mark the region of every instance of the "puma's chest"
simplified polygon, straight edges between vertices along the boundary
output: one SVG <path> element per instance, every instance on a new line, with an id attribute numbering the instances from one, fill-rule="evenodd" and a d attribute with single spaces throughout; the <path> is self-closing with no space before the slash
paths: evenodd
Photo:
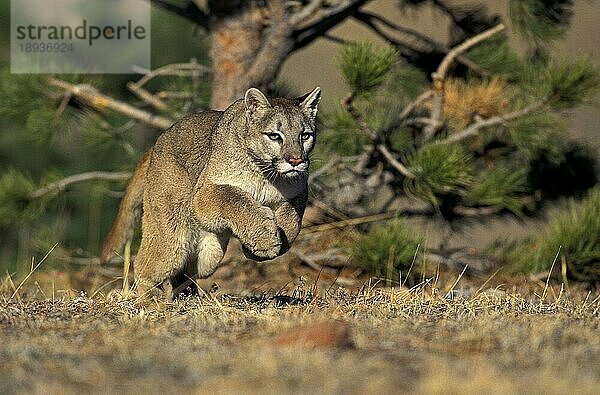
<path id="1" fill-rule="evenodd" d="M 213 178 L 211 181 L 221 184 L 226 184 L 234 186 L 251 195 L 257 201 L 263 205 L 274 208 L 283 202 L 291 199 L 301 194 L 305 188 L 305 184 L 301 181 L 294 183 L 287 183 L 279 185 L 273 183 L 266 179 L 263 175 L 248 171 L 242 171 L 231 174 L 222 174 L 216 179 Z"/>

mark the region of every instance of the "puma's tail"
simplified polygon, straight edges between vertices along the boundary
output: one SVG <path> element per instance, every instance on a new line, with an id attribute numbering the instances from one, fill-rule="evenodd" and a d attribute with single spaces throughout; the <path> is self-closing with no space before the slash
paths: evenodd
<path id="1" fill-rule="evenodd" d="M 105 240 L 100 258 L 102 264 L 109 262 L 111 258 L 123 248 L 128 239 L 132 237 L 134 231 L 141 218 L 144 184 L 145 176 L 150 162 L 151 150 L 149 150 L 138 164 L 128 185 L 124 196 L 121 202 L 117 216 L 110 232 Z"/>

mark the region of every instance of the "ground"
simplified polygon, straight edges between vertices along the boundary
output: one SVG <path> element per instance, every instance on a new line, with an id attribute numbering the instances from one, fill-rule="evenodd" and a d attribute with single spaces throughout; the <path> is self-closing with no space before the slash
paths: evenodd
<path id="1" fill-rule="evenodd" d="M 53 287 L 44 284 L 49 275 L 57 279 L 61 273 L 35 273 L 15 292 L 22 280 L 7 278 L 0 284 L 0 393 L 175 393 L 184 391 L 198 393 L 425 393 L 598 393 L 600 382 L 600 302 L 597 292 L 571 287 L 522 278 L 503 285 L 497 276 L 486 283 L 459 277 L 459 273 L 437 276 L 413 287 L 385 287 L 375 280 L 357 279 L 358 284 L 338 286 L 329 275 L 286 263 L 266 269 L 262 266 L 231 265 L 203 284 L 204 293 L 167 303 L 158 301 L 146 306 L 110 287 L 116 281 L 84 290 L 61 290 L 56 280 Z M 85 275 L 93 277 L 94 268 Z"/>

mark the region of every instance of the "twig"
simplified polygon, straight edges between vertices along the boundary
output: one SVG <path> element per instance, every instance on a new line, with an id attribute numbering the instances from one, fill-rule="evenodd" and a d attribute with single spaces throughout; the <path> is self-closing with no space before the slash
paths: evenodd
<path id="1" fill-rule="evenodd" d="M 13 299 L 18 292 L 19 290 L 24 284 L 31 276 L 49 256 L 54 250 L 58 245 L 60 243 L 56 243 L 46 254 L 38 264 L 30 270 L 30 271 L 27 275 L 20 283 L 16 288 L 13 293 L 9 299 L 9 301 Z"/>
<path id="2" fill-rule="evenodd" d="M 447 54 L 450 50 L 447 46 L 430 38 L 430 37 L 415 30 L 401 26 L 382 16 L 361 10 L 356 13 L 357 16 L 374 20 L 379 22 L 386 27 L 396 31 L 413 37 L 425 43 L 431 47 L 436 51 Z M 489 75 L 489 72 L 477 64 L 462 55 L 458 55 L 455 60 L 480 75 Z"/>
<path id="3" fill-rule="evenodd" d="M 384 157 L 389 163 L 390 165 L 404 176 L 411 179 L 415 179 L 415 175 L 409 170 L 400 162 L 394 158 L 394 157 L 384 144 L 378 144 L 376 147 L 377 149 Z"/>
<path id="4" fill-rule="evenodd" d="M 84 101 L 92 107 L 101 110 L 109 109 L 157 128 L 162 129 L 166 129 L 172 125 L 173 121 L 167 118 L 159 116 L 153 114 L 139 109 L 128 104 L 103 94 L 96 89 L 88 85 L 75 85 L 68 82 L 51 77 L 47 80 L 50 85 L 66 91 Z"/>
<path id="5" fill-rule="evenodd" d="M 433 94 L 433 90 L 427 90 L 421 94 L 413 101 L 406 106 L 404 108 L 395 121 L 391 124 L 385 128 L 381 130 L 380 134 L 385 136 L 394 130 L 406 124 L 407 122 L 407 118 L 420 106 L 425 102 L 431 98 Z M 411 121 L 417 119 L 419 118 L 412 118 Z"/>
<path id="6" fill-rule="evenodd" d="M 549 270 L 544 289 L 542 295 L 541 300 L 543 301 L 545 298 L 553 270 L 555 264 L 562 248 L 562 245 L 560 245 L 556 254 L 553 260 L 550 270 Z"/>
<path id="7" fill-rule="evenodd" d="M 141 87 L 147 83 L 152 79 L 161 76 L 190 76 L 202 74 L 205 75 L 210 73 L 210 69 L 208 67 L 193 61 L 188 63 L 177 63 L 169 64 L 150 71 L 146 70 L 139 72 L 145 75 L 139 80 L 135 84 Z"/>
<path id="8" fill-rule="evenodd" d="M 30 198 L 35 199 L 39 198 L 49 193 L 62 191 L 72 184 L 86 181 L 95 180 L 120 181 L 129 179 L 131 176 L 131 172 L 109 172 L 96 171 L 92 172 L 89 172 L 73 175 L 47 185 L 31 193 Z"/>
<path id="9" fill-rule="evenodd" d="M 498 125 L 524 116 L 543 107 L 547 102 L 547 100 L 542 100 L 524 108 L 504 115 L 484 119 L 480 119 L 466 128 L 459 132 L 452 134 L 446 138 L 435 142 L 437 144 L 449 144 L 458 142 L 478 134 L 480 129 Z"/>
<path id="10" fill-rule="evenodd" d="M 400 210 L 396 211 L 390 211 L 378 214 L 370 215 L 332 222 L 318 225 L 314 225 L 303 228 L 301 235 L 305 235 L 330 230 L 344 228 L 344 227 L 353 226 L 366 223 L 381 221 L 397 217 L 401 215 L 426 215 L 431 213 L 430 211 L 418 210 Z"/>
<path id="11" fill-rule="evenodd" d="M 329 8 L 320 19 L 305 27 L 296 30 L 291 34 L 294 41 L 293 51 L 300 49 L 306 46 L 316 39 L 321 37 L 331 29 L 365 4 L 371 0 L 345 0 Z"/>
<path id="12" fill-rule="evenodd" d="M 464 42 L 450 50 L 439 65 L 436 71 L 432 75 L 434 95 L 432 101 L 432 107 L 430 117 L 431 123 L 424 128 L 424 133 L 423 137 L 425 141 L 431 139 L 440 128 L 444 117 L 444 85 L 447 73 L 450 66 L 457 57 L 475 45 L 487 39 L 505 29 L 503 24 L 498 25 L 464 41 Z"/>
<path id="13" fill-rule="evenodd" d="M 355 119 L 358 124 L 360 129 L 371 139 L 376 148 L 390 164 L 391 166 L 407 178 L 415 178 L 414 174 L 407 169 L 404 165 L 397 160 L 385 145 L 381 142 L 378 134 L 370 128 L 363 116 L 353 105 L 354 99 L 354 95 L 350 94 L 343 102 L 344 107 L 349 114 Z"/>
<path id="14" fill-rule="evenodd" d="M 165 111 L 168 107 L 166 103 L 165 103 L 156 96 L 152 94 L 140 86 L 136 83 L 130 81 L 125 85 L 129 90 L 141 99 L 156 109 L 160 111 Z"/>
<path id="15" fill-rule="evenodd" d="M 317 263 L 310 257 L 298 250 L 294 248 L 293 247 L 290 251 L 290 252 L 297 256 L 302 262 L 311 268 L 319 272 L 327 271 L 328 272 L 336 273 L 339 271 L 338 270 L 331 268 L 327 268 Z"/>

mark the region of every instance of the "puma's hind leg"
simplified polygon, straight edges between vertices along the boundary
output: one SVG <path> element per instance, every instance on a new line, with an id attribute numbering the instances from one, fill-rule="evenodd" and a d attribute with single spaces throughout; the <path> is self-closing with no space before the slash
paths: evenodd
<path id="1" fill-rule="evenodd" d="M 159 231 L 157 224 L 149 213 L 145 212 L 142 220 L 144 229 L 139 250 L 133 265 L 135 276 L 134 289 L 139 297 L 145 298 L 154 296 L 160 298 L 169 299 L 173 296 L 169 286 L 165 287 L 165 283 L 184 269 L 185 265 L 188 247 L 185 242 L 185 237 L 179 237 L 173 232 L 169 232 L 165 230 Z"/>

